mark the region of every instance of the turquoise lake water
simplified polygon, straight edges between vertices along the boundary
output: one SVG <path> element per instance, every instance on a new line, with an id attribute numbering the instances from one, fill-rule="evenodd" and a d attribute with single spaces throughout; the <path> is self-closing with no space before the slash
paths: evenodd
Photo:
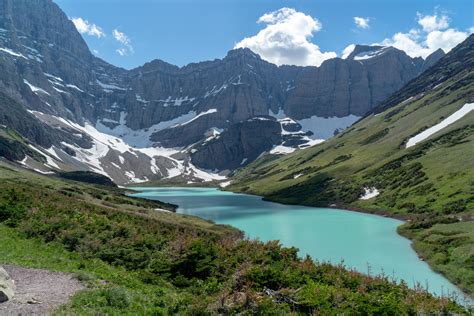
<path id="1" fill-rule="evenodd" d="M 427 263 L 420 260 L 410 245 L 410 241 L 397 234 L 396 229 L 403 222 L 390 218 L 342 210 L 285 205 L 263 201 L 261 197 L 221 191 L 213 188 L 161 188 L 133 188 L 141 192 L 132 195 L 145 198 L 158 200 L 179 205 L 178 213 L 198 216 L 222 224 L 228 224 L 243 230 L 248 237 L 263 240 L 280 240 L 283 245 L 298 247 L 302 256 L 308 254 L 314 259 L 321 261 L 328 261 L 337 264 L 343 261 L 345 265 L 364 273 L 376 274 L 383 273 L 398 280 L 404 279 L 411 288 L 417 282 L 436 295 L 455 293 L 462 298 L 462 292 L 441 275 L 432 271 Z"/>

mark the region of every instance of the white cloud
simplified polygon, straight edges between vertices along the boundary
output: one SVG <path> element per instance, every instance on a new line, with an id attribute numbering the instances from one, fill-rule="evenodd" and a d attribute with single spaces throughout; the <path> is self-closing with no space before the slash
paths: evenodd
<path id="1" fill-rule="evenodd" d="M 343 51 L 341 57 L 342 59 L 346 59 L 354 50 L 356 45 L 355 44 L 351 44 L 347 46 Z"/>
<path id="2" fill-rule="evenodd" d="M 112 34 L 115 39 L 116 40 L 124 46 L 116 50 L 116 52 L 121 56 L 127 56 L 134 53 L 134 49 L 132 45 L 131 46 L 131 41 L 129 37 L 124 33 L 119 31 L 118 29 L 113 29 Z"/>
<path id="3" fill-rule="evenodd" d="M 436 14 L 434 15 L 423 15 L 419 13 L 417 13 L 418 17 L 418 24 L 421 25 L 424 31 L 429 32 L 445 29 L 449 27 L 449 23 L 450 23 L 449 19 L 446 15 L 442 15 L 440 16 Z"/>
<path id="4" fill-rule="evenodd" d="M 128 36 L 124 33 L 119 31 L 116 29 L 114 29 L 112 33 L 112 34 L 117 41 L 125 45 L 129 45 L 130 44 L 130 40 Z"/>
<path id="5" fill-rule="evenodd" d="M 371 26 L 369 24 L 370 20 L 369 18 L 358 17 L 354 17 L 354 22 L 358 28 L 367 29 Z"/>
<path id="6" fill-rule="evenodd" d="M 106 35 L 105 34 L 100 27 L 95 24 L 91 23 L 88 23 L 90 22 L 79 17 L 76 18 L 72 18 L 71 20 L 74 24 L 79 33 L 97 37 L 98 38 L 105 37 Z"/>
<path id="7" fill-rule="evenodd" d="M 468 37 L 470 33 L 458 30 L 454 28 L 449 28 L 450 20 L 446 15 L 436 13 L 433 15 L 423 15 L 419 13 L 417 15 L 417 21 L 421 28 L 414 28 L 406 33 L 400 32 L 395 34 L 390 38 L 383 40 L 381 44 L 395 47 L 404 51 L 411 57 L 421 57 L 425 58 L 439 48 L 443 49 L 446 54 L 448 52 L 453 48 Z"/>
<path id="8" fill-rule="evenodd" d="M 127 50 L 123 48 L 119 48 L 121 49 L 117 49 L 116 52 L 121 56 L 126 56 L 127 54 Z"/>
<path id="9" fill-rule="evenodd" d="M 276 11 L 267 13 L 260 17 L 257 23 L 262 23 L 267 25 L 255 35 L 244 39 L 236 44 L 234 48 L 241 48 L 246 47 L 257 53 L 264 59 L 275 64 L 280 65 L 284 64 L 305 66 L 310 65 L 315 66 L 319 66 L 323 61 L 337 56 L 336 52 L 321 52 L 320 48 L 310 41 L 314 33 L 319 31 L 323 27 L 317 19 L 291 8 L 282 8 Z"/>

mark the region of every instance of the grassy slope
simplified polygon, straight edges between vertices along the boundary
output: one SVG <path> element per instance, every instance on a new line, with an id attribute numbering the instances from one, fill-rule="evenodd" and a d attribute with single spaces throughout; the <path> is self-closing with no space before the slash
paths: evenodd
<path id="1" fill-rule="evenodd" d="M 474 112 L 469 114 L 416 146 L 405 149 L 405 142 L 413 135 L 437 123 L 472 100 L 474 94 L 473 43 L 472 35 L 466 50 L 458 49 L 453 53 L 460 55 L 445 59 L 439 68 L 428 72 L 389 100 L 384 109 L 361 120 L 343 133 L 320 145 L 277 159 L 266 157 L 255 162 L 237 173 L 233 185 L 228 189 L 261 195 L 268 199 L 284 203 L 323 206 L 332 205 L 410 219 L 399 231 L 414 240 L 414 247 L 420 255 L 426 259 L 434 269 L 442 273 L 472 295 L 474 291 L 474 164 Z M 370 200 L 360 200 L 364 187 L 375 187 L 381 191 L 380 195 Z M 450 78 L 434 90 L 435 83 Z M 415 98 L 405 102 L 410 96 Z"/>
<path id="2" fill-rule="evenodd" d="M 238 231 L 229 227 L 218 225 L 193 217 L 152 211 L 156 206 L 167 207 L 153 202 L 125 197 L 119 189 L 101 187 L 48 177 L 18 169 L 0 162 L 0 262 L 74 273 L 88 285 L 88 289 L 77 294 L 68 305 L 60 308 L 57 314 L 91 315 L 118 314 L 125 315 L 196 314 L 237 313 L 250 314 L 331 312 L 376 313 L 387 312 L 397 314 L 442 311 L 463 311 L 447 299 L 436 299 L 420 290 L 410 290 L 404 285 L 395 285 L 384 277 L 370 278 L 340 267 L 314 263 L 307 259 L 297 259 L 295 248 L 282 248 L 276 242 L 266 243 L 242 240 Z"/>

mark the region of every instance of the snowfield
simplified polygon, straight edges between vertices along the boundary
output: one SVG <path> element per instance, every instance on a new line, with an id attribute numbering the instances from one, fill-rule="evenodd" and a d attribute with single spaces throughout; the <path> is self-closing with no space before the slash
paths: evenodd
<path id="1" fill-rule="evenodd" d="M 76 155 L 72 157 L 65 153 L 60 148 L 52 147 L 48 149 L 31 147 L 45 157 L 47 161 L 46 167 L 60 169 L 58 163 L 64 162 L 61 158 L 73 159 L 81 165 L 85 164 L 89 170 L 108 176 L 115 180 L 117 176 L 126 177 L 126 183 L 138 183 L 150 180 L 148 176 L 156 175 L 160 178 L 172 178 L 176 176 L 183 175 L 209 182 L 215 180 L 220 181 L 228 179 L 212 171 L 202 170 L 193 165 L 190 161 L 176 159 L 171 156 L 181 152 L 181 149 L 146 146 L 142 147 L 134 147 L 123 139 L 101 131 L 91 124 L 86 122 L 84 126 L 62 118 L 35 111 L 28 111 L 41 120 L 46 121 L 55 128 L 67 127 L 74 130 L 81 134 L 85 134 L 92 138 L 92 148 L 83 148 L 71 143 L 62 142 L 62 145 L 74 151 Z M 141 174 L 137 174 L 136 170 L 129 169 L 131 163 L 138 166 L 137 170 L 141 170 Z M 158 159 L 166 162 L 165 167 L 157 164 Z M 121 114 L 121 122 L 124 122 L 125 115 Z M 115 161 L 109 161 L 113 156 L 117 157 Z M 142 173 L 144 169 L 149 169 L 149 173 Z M 141 145 L 149 145 L 144 141 Z"/>
<path id="2" fill-rule="evenodd" d="M 367 60 L 381 55 L 385 52 L 388 47 L 384 47 L 380 49 L 375 51 L 365 52 L 357 55 L 352 58 L 356 61 Z"/>
<path id="3" fill-rule="evenodd" d="M 434 134 L 460 119 L 466 115 L 470 112 L 474 110 L 474 103 L 467 103 L 462 108 L 455 112 L 445 119 L 439 123 L 431 127 L 424 131 L 409 139 L 406 145 L 406 148 L 409 148 L 425 140 Z"/>
<path id="4" fill-rule="evenodd" d="M 379 195 L 380 193 L 377 189 L 373 187 L 371 188 L 365 187 L 364 190 L 365 191 L 364 195 L 359 198 L 362 200 L 368 200 L 373 198 Z"/>

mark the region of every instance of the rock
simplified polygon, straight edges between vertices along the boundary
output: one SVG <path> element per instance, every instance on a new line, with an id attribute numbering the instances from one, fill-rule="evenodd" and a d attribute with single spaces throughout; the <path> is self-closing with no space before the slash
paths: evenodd
<path id="1" fill-rule="evenodd" d="M 15 287 L 14 281 L 12 280 L 6 271 L 1 266 L 0 268 L 0 303 L 2 303 L 12 299 L 14 295 Z"/>
<path id="2" fill-rule="evenodd" d="M 216 138 L 210 141 L 204 143 L 196 148 L 197 150 L 191 157 L 194 164 L 201 168 L 209 170 L 233 170 L 240 167 L 248 162 L 255 160 L 260 153 L 270 150 L 275 144 L 281 143 L 282 139 L 280 133 L 282 125 L 273 118 L 268 117 L 261 119 L 254 119 L 232 125 L 227 131 L 225 131 Z"/>
<path id="3" fill-rule="evenodd" d="M 347 59 L 336 58 L 325 61 L 320 67 L 275 66 L 246 48 L 232 50 L 223 58 L 178 67 L 157 59 L 131 70 L 116 67 L 94 56 L 72 22 L 57 4 L 50 0 L 0 0 L 0 46 L 9 50 L 0 52 L 0 91 L 17 103 L 0 107 L 0 124 L 9 126 L 36 145 L 46 148 L 63 148 L 69 157 L 60 168 L 64 171 L 76 171 L 88 168 L 87 161 L 65 144 L 69 144 L 76 148 L 91 148 L 92 144 L 87 136 L 80 136 L 66 128 L 53 128 L 34 119 L 31 111 L 46 113 L 81 124 L 88 122 L 104 129 L 115 129 L 115 136 L 130 140 L 129 145 L 138 147 L 142 144 L 172 148 L 184 148 L 205 140 L 210 129 L 228 131 L 234 135 L 230 145 L 221 144 L 207 151 L 202 151 L 192 160 L 212 170 L 232 166 L 237 168 L 245 157 L 248 164 L 283 135 L 276 135 L 267 128 L 272 123 L 261 123 L 261 141 L 257 141 L 253 133 L 240 133 L 241 138 L 236 138 L 235 130 L 242 128 L 241 122 L 282 111 L 294 120 L 306 119 L 315 116 L 327 118 L 332 117 L 361 116 L 378 106 L 380 102 L 437 61 L 444 53 L 438 50 L 426 60 L 410 57 L 402 51 L 392 47 L 368 46 L 357 46 Z M 174 161 L 163 159 L 150 169 L 150 157 L 127 156 L 119 169 L 126 165 L 129 173 L 140 179 L 152 179 L 168 176 L 167 170 Z M 118 183 L 127 183 L 130 179 L 117 171 L 118 154 L 109 153 L 104 171 Z M 216 151 L 223 158 L 232 156 L 232 161 L 223 165 L 211 155 Z M 30 154 L 24 151 L 15 155 L 10 150 L 8 159 L 17 161 Z M 285 144 L 300 146 L 303 139 L 294 137 Z M 371 58 L 360 60 L 362 54 L 373 54 Z M 147 135 L 148 139 L 138 140 L 135 135 Z M 232 151 L 244 149 L 243 155 Z M 296 125 L 287 127 L 293 132 Z M 198 116 L 211 110 L 215 112 Z M 153 130 L 157 124 L 164 125 Z M 215 163 L 204 163 L 206 159 Z"/>
<path id="4" fill-rule="evenodd" d="M 27 301 L 27 304 L 33 304 L 31 305 L 36 304 L 41 304 L 43 303 L 35 298 L 31 298 L 31 299 Z"/>

